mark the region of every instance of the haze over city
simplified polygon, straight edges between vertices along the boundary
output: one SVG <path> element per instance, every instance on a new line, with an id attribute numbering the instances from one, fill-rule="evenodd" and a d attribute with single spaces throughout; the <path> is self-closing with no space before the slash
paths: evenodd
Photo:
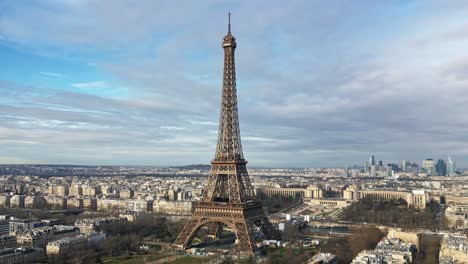
<path id="1" fill-rule="evenodd" d="M 396 2 L 366 1 L 330 1 L 325 5 L 320 1 L 296 1 L 286 4 L 282 1 L 143 1 L 130 5 L 125 1 L 7 1 L 0 1 L 0 93 L 0 140 L 2 147 L 0 163 L 10 163 L 160 165 L 207 164 L 213 157 L 219 118 L 222 51 L 219 38 L 226 32 L 226 12 L 232 11 L 233 29 L 238 40 L 237 71 L 241 131 L 246 157 L 253 167 L 334 167 L 362 163 L 371 153 L 387 161 L 438 159 L 452 155 L 462 167 L 467 165 L 467 120 L 465 106 L 468 100 L 465 50 L 468 39 L 468 3 L 461 1 L 400 1 Z"/>

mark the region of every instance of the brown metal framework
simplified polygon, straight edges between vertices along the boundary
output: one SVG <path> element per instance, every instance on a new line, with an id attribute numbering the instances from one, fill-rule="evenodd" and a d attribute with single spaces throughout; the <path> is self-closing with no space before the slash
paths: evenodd
<path id="1" fill-rule="evenodd" d="M 215 159 L 211 161 L 212 166 L 201 201 L 196 204 L 194 213 L 173 244 L 184 249 L 188 247 L 196 233 L 203 226 L 208 226 L 208 236 L 218 238 L 224 225 L 236 232 L 238 250 L 243 253 L 252 254 L 256 247 L 252 237 L 255 226 L 269 239 L 279 239 L 279 233 L 268 220 L 260 203 L 255 200 L 255 195 L 246 167 L 247 162 L 243 157 L 238 116 L 235 65 L 235 55 L 236 41 L 231 32 L 230 17 L 229 13 L 228 33 L 223 40 L 222 46 L 224 50 L 224 64 L 222 98 L 218 137 Z"/>

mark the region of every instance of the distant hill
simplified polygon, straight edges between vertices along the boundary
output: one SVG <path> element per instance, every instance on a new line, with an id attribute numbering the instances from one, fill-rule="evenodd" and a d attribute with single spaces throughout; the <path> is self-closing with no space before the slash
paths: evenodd
<path id="1" fill-rule="evenodd" d="M 185 170 L 209 170 L 211 169 L 211 165 L 203 164 L 194 164 L 192 165 L 176 166 L 172 168 L 184 169 Z"/>

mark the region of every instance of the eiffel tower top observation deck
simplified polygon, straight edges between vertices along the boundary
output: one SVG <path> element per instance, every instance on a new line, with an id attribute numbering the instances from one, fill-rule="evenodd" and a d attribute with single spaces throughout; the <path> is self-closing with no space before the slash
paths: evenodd
<path id="1" fill-rule="evenodd" d="M 230 13 L 229 12 L 228 32 L 226 36 L 224 36 L 222 46 L 224 50 L 224 59 L 223 82 L 222 97 L 219 127 L 218 138 L 216 152 L 213 162 L 223 162 L 230 161 L 245 162 L 242 149 L 238 115 L 237 96 L 236 83 L 235 60 L 235 56 L 236 42 L 235 38 L 231 33 Z"/>

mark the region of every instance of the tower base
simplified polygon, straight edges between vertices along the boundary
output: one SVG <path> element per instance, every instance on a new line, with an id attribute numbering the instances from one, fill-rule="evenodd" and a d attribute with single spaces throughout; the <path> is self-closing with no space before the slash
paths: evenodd
<path id="1" fill-rule="evenodd" d="M 247 254 L 253 254 L 256 248 L 255 242 L 253 236 L 254 226 L 258 227 L 260 231 L 264 234 L 267 239 L 280 239 L 280 235 L 267 218 L 260 203 L 256 201 L 250 201 L 239 204 L 216 202 L 199 202 L 196 206 L 193 214 L 173 244 L 182 249 L 188 248 L 198 230 L 202 227 L 208 225 L 208 236 L 219 237 L 223 225 L 232 229 L 236 236 L 237 240 L 237 248 L 240 253 Z"/>

